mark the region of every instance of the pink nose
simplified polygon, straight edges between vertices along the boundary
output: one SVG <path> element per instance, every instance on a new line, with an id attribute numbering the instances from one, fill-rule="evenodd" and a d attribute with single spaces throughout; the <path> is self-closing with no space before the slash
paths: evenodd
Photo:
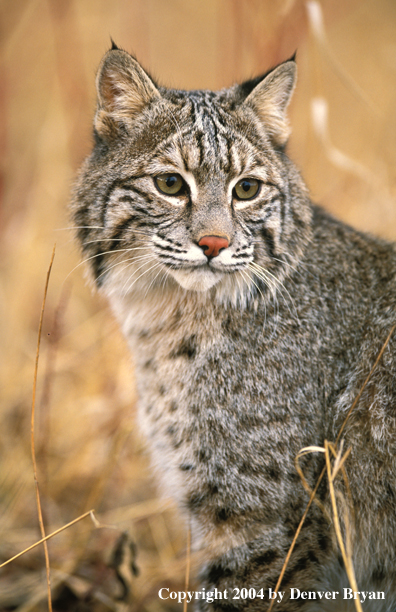
<path id="1" fill-rule="evenodd" d="M 227 248 L 230 242 L 226 238 L 217 236 L 204 236 L 199 240 L 198 245 L 203 248 L 205 255 L 209 257 L 216 257 L 222 249 Z"/>

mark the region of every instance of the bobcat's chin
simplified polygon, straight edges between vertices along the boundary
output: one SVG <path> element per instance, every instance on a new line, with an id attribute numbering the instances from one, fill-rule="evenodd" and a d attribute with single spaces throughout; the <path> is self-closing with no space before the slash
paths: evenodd
<path id="1" fill-rule="evenodd" d="M 192 271 L 191 269 L 185 270 L 181 269 L 173 270 L 170 272 L 173 277 L 182 288 L 199 292 L 204 292 L 210 289 L 218 283 L 222 279 L 223 275 L 218 272 L 214 272 L 207 267 L 204 269 L 196 269 Z"/>

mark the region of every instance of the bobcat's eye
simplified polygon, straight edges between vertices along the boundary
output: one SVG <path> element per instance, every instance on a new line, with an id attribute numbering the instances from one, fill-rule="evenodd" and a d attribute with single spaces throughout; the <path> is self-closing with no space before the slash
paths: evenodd
<path id="1" fill-rule="evenodd" d="M 233 193 L 234 197 L 239 200 L 246 200 L 254 198 L 258 194 L 260 187 L 260 183 L 258 180 L 251 178 L 243 178 L 237 182 L 234 188 Z"/>
<path id="2" fill-rule="evenodd" d="M 159 175 L 154 178 L 155 184 L 159 190 L 161 192 L 167 195 L 179 195 L 183 190 L 185 186 L 184 182 L 180 175 L 169 173 Z"/>

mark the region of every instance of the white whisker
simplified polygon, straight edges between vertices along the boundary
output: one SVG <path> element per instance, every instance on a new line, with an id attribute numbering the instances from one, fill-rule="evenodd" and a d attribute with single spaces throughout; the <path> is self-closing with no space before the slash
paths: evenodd
<path id="1" fill-rule="evenodd" d="M 302 276 L 302 274 L 300 270 L 286 261 L 275 257 L 273 257 L 274 260 L 279 262 L 287 266 L 301 276 Z M 315 268 L 314 264 L 304 263 L 301 261 L 297 264 L 309 274 L 313 276 L 315 278 L 317 278 L 317 276 L 307 268 L 310 267 Z"/>
<path id="2" fill-rule="evenodd" d="M 135 283 L 142 277 L 153 269 L 157 268 L 159 266 L 163 264 L 157 262 L 147 270 L 146 270 L 135 279 L 126 289 L 123 294 L 125 296 L 127 295 Z M 136 272 L 142 268 L 144 264 L 138 268 L 134 273 Z"/>
<path id="3" fill-rule="evenodd" d="M 165 274 L 161 283 L 163 289 L 165 289 L 165 283 L 170 274 L 170 268 L 166 268 L 165 273 Z"/>
<path id="4" fill-rule="evenodd" d="M 143 255 L 126 259 L 123 259 L 106 268 L 97 278 L 97 280 L 107 273 L 112 269 L 123 264 L 130 262 L 137 262 L 141 261 L 145 259 L 149 260 L 153 257 L 151 253 Z M 132 263 L 127 266 L 125 267 L 129 267 Z"/>
<path id="5" fill-rule="evenodd" d="M 148 292 L 159 275 L 162 271 L 161 267 L 160 269 L 150 283 L 147 289 L 146 290 L 144 297 L 146 297 Z M 161 266 L 164 264 L 160 263 L 159 262 L 159 266 Z"/>
<path id="6" fill-rule="evenodd" d="M 100 229 L 104 230 L 105 228 L 101 226 L 72 226 L 74 227 L 59 228 L 55 228 L 54 231 L 63 231 L 81 229 Z"/>
<path id="7" fill-rule="evenodd" d="M 78 268 L 89 261 L 107 254 L 111 254 L 119 252 L 121 253 L 130 252 L 136 249 L 137 250 L 143 249 L 148 247 L 131 247 L 133 248 L 118 249 L 100 252 L 83 260 L 72 269 L 68 274 L 65 279 L 66 281 L 70 275 Z"/>
<path id="8" fill-rule="evenodd" d="M 270 289 L 274 299 L 277 303 L 276 296 L 276 290 L 278 289 L 280 294 L 288 308 L 291 315 L 299 318 L 298 313 L 293 300 L 289 292 L 283 284 L 277 277 L 267 270 L 261 266 L 254 262 L 249 263 L 249 267 L 268 287 Z M 289 299 L 294 309 L 294 315 L 293 314 L 290 308 L 289 301 L 284 297 L 283 291 L 285 292 Z"/>
<path id="9" fill-rule="evenodd" d="M 111 238 L 100 238 L 102 239 L 98 239 L 84 242 L 84 244 L 91 244 L 103 242 L 111 242 L 109 243 L 116 242 L 125 242 L 129 240 L 126 238 L 115 239 Z M 142 234 L 145 237 L 150 238 L 152 237 L 146 234 Z M 142 247 L 140 248 L 144 248 L 146 247 Z"/>

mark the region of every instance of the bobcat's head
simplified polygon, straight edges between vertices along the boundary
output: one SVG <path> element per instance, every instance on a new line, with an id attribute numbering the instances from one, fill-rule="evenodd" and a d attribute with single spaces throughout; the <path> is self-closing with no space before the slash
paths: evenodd
<path id="1" fill-rule="evenodd" d="M 283 63 L 262 77 L 219 91 L 182 91 L 158 87 L 132 56 L 115 47 L 103 57 L 97 76 L 98 105 L 94 123 L 95 145 L 79 176 L 74 196 L 74 216 L 83 250 L 89 259 L 97 284 L 110 293 L 126 294 L 179 286 L 188 291 L 207 292 L 233 300 L 274 291 L 299 258 L 308 239 L 311 213 L 305 188 L 297 172 L 284 151 L 289 132 L 286 109 L 295 84 L 296 68 L 294 59 Z"/>

